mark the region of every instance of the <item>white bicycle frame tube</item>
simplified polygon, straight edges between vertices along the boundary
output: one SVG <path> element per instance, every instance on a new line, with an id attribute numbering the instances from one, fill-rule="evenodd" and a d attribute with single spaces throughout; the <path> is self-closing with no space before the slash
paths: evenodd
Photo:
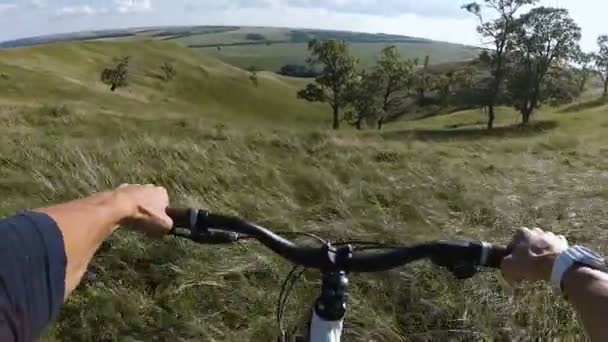
<path id="1" fill-rule="evenodd" d="M 326 321 L 321 318 L 313 311 L 313 315 L 310 326 L 309 342 L 340 342 L 343 329 L 344 320 L 336 321 Z"/>

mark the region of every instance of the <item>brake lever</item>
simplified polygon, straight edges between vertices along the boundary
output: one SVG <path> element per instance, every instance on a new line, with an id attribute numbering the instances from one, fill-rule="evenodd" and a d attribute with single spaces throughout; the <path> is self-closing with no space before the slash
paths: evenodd
<path id="1" fill-rule="evenodd" d="M 210 229 L 199 224 L 199 214 L 206 214 L 196 209 L 179 210 L 177 209 L 168 209 L 168 213 L 174 220 L 174 226 L 170 234 L 174 236 L 185 238 L 197 243 L 204 244 L 218 245 L 219 244 L 230 244 L 236 242 L 241 238 L 240 234 L 232 232 L 227 232 L 218 230 Z"/>

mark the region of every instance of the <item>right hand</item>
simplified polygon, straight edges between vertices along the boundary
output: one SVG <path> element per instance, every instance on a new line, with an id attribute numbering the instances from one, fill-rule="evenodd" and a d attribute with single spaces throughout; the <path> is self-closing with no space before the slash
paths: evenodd
<path id="1" fill-rule="evenodd" d="M 152 185 L 124 184 L 114 191 L 125 201 L 124 205 L 127 211 L 125 218 L 120 224 L 130 226 L 139 231 L 153 237 L 160 237 L 169 234 L 173 226 L 173 221 L 166 213 L 169 203 L 169 197 L 166 189 L 162 187 Z"/>
<path id="2" fill-rule="evenodd" d="M 512 251 L 510 255 L 504 258 L 501 266 L 503 275 L 508 282 L 512 284 L 524 281 L 550 281 L 553 265 L 557 257 L 569 247 L 565 236 L 557 236 L 550 232 L 545 232 L 539 228 L 531 230 L 524 227 L 519 229 L 509 246 L 509 250 Z"/>

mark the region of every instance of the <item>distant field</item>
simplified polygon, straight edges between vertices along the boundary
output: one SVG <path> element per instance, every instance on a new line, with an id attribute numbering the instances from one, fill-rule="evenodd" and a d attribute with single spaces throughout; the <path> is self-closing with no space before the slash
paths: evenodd
<path id="1" fill-rule="evenodd" d="M 244 68 L 252 66 L 265 70 L 278 71 L 284 64 L 305 64 L 309 54 L 306 43 L 278 43 L 270 45 L 226 46 L 220 49 L 214 48 L 199 48 L 204 52 L 229 63 Z M 416 58 L 423 59 L 427 55 L 431 56 L 431 63 L 435 64 L 472 59 L 478 54 L 467 48 L 445 43 L 394 43 L 406 58 Z M 375 63 L 380 51 L 388 44 L 384 43 L 351 43 L 351 49 L 354 55 L 358 57 L 363 65 L 371 65 Z"/>
<path id="2" fill-rule="evenodd" d="M 401 36 L 364 34 L 309 30 L 296 30 L 276 28 L 248 28 L 209 34 L 195 34 L 172 39 L 178 42 L 201 50 L 222 60 L 242 68 L 247 68 L 253 66 L 265 70 L 276 71 L 286 64 L 305 64 L 308 53 L 306 40 L 314 38 L 327 38 L 344 39 L 348 41 L 354 54 L 360 59 L 363 65 L 371 65 L 375 63 L 380 51 L 388 45 L 396 45 L 406 58 L 417 58 L 422 59 L 427 55 L 431 56 L 431 63 L 435 64 L 467 60 L 474 58 L 478 55 L 479 51 L 468 46 Z M 266 40 L 254 41 L 246 38 L 251 34 L 262 35 Z M 239 44 L 234 47 L 230 44 Z"/>
<path id="3" fill-rule="evenodd" d="M 94 40 L 107 40 L 118 41 L 151 38 L 176 42 L 186 46 L 201 50 L 228 63 L 243 68 L 254 66 L 261 70 L 276 71 L 286 64 L 304 64 L 309 54 L 305 46 L 310 39 L 343 39 L 350 43 L 353 52 L 361 61 L 364 66 L 374 64 L 381 49 L 388 45 L 396 45 L 407 58 L 423 58 L 427 55 L 431 56 L 431 64 L 469 60 L 476 57 L 480 51 L 476 48 L 461 45 L 397 35 L 303 29 L 260 27 L 212 26 L 194 26 L 192 27 L 162 27 L 88 32 L 31 38 L 10 42 L 0 43 L 0 48 L 32 45 L 75 40 L 81 41 Z"/>

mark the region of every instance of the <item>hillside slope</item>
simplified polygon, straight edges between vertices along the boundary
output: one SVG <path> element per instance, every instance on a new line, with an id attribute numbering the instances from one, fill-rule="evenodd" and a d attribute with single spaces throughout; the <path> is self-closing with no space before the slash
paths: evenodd
<path id="1" fill-rule="evenodd" d="M 84 32 L 28 38 L 9 42 L 0 43 L 0 48 L 7 48 L 65 41 L 94 40 L 123 40 L 156 39 L 175 42 L 205 52 L 231 64 L 245 69 L 254 66 L 262 70 L 277 71 L 286 64 L 304 64 L 308 56 L 307 43 L 310 39 L 338 39 L 347 41 L 356 57 L 360 58 L 363 65 L 373 65 L 381 49 L 389 45 L 395 45 L 405 57 L 424 59 L 426 55 L 431 55 L 431 64 L 455 62 L 476 58 L 480 49 L 470 46 L 399 35 L 342 31 L 270 27 L 208 26 L 177 27 L 161 27 L 139 28 Z"/>
<path id="2" fill-rule="evenodd" d="M 38 207 L 117 186 L 125 182 L 162 184 L 169 189 L 172 206 L 204 208 L 219 212 L 237 214 L 277 231 L 310 231 L 326 239 L 383 242 L 392 245 L 439 239 L 482 239 L 506 245 L 516 226 L 539 226 L 567 236 L 572 241 L 606 251 L 608 236 L 608 108 L 603 102 L 591 101 L 556 110 L 547 107 L 533 118 L 537 124 L 525 130 L 513 125 L 518 117 L 511 110 L 500 108 L 497 128 L 492 132 L 483 131 L 483 114 L 475 110 L 420 120 L 394 123 L 385 133 L 308 129 L 321 124 L 326 110 L 295 101 L 293 94 L 300 81 L 267 76 L 258 90 L 249 85 L 245 72 L 181 47 L 159 42 L 97 43 L 63 44 L 1 52 L 0 95 L 0 214 L 10 214 L 20 209 Z M 233 246 L 199 246 L 177 239 L 151 240 L 121 229 L 102 247 L 83 282 L 66 305 L 42 341 L 276 341 L 275 305 L 284 279 L 292 266 L 252 240 Z M 557 301 L 549 287 L 530 283 L 515 291 L 504 284 L 497 272 L 487 271 L 468 281 L 456 281 L 446 272 L 423 262 L 380 274 L 352 274 L 344 340 L 356 342 L 586 340 L 573 312 L 565 301 Z M 96 80 L 100 69 L 112 55 L 134 55 L 135 76 L 131 87 L 113 94 Z M 319 291 L 319 274 L 309 270 L 295 287 L 285 315 L 286 327 L 303 321 Z M 148 73 L 167 58 L 174 58 L 180 75 L 174 84 L 164 84 Z M 217 122 L 227 122 L 226 128 L 213 127 Z"/>
<path id="3" fill-rule="evenodd" d="M 254 87 L 249 78 L 248 72 L 174 43 L 151 40 L 132 41 L 62 43 L 0 51 L 0 105 L 37 106 L 43 104 L 55 106 L 63 104 L 93 114 L 123 115 L 160 118 L 165 117 L 180 117 L 190 119 L 210 120 L 218 122 L 236 121 L 249 123 L 267 122 L 292 124 L 298 122 L 315 126 L 322 122 L 327 110 L 322 106 L 313 106 L 296 98 L 296 92 L 304 85 L 304 81 L 285 78 L 271 73 L 260 73 L 258 87 Z M 113 57 L 131 56 L 130 75 L 130 85 L 113 93 L 100 80 L 100 73 Z M 166 61 L 173 62 L 177 71 L 177 78 L 166 83 L 160 79 L 161 72 L 160 65 Z"/>

